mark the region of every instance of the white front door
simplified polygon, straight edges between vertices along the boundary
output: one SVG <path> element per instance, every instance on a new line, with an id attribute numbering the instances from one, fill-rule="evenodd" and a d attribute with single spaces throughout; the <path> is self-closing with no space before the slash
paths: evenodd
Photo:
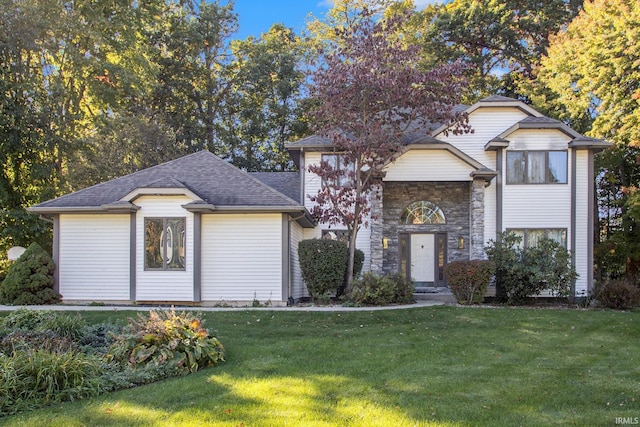
<path id="1" fill-rule="evenodd" d="M 411 260 L 411 275 L 413 280 L 417 286 L 434 285 L 435 279 L 435 234 L 411 234 L 410 238 L 411 244 L 410 248 Z"/>

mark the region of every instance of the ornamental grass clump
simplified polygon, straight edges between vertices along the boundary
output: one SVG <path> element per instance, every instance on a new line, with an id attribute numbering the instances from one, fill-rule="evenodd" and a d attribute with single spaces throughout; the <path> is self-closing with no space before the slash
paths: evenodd
<path id="1" fill-rule="evenodd" d="M 212 366 L 224 360 L 224 350 L 222 345 L 216 337 L 210 335 L 199 316 L 191 313 L 178 313 L 172 311 L 150 311 L 148 315 L 139 314 L 137 319 L 129 319 L 129 324 L 111 347 L 106 359 L 128 365 L 133 369 L 150 365 L 160 368 L 168 375 L 173 374 L 178 375 L 195 372 L 201 368 Z"/>
<path id="2" fill-rule="evenodd" d="M 491 280 L 495 267 L 493 262 L 485 260 L 465 260 L 451 262 L 445 266 L 445 274 L 448 285 L 455 297 L 458 303 L 467 305 L 481 303 Z"/>

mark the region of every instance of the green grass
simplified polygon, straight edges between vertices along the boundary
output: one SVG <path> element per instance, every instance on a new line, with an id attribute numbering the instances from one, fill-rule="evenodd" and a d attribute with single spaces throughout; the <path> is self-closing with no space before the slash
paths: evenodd
<path id="1" fill-rule="evenodd" d="M 488 426 L 615 425 L 616 417 L 640 417 L 640 312 L 593 311 L 538 309 L 433 307 L 405 310 L 336 313 L 263 311 L 206 312 L 206 324 L 225 344 L 227 361 L 219 366 L 184 377 L 1 419 L 8 426 L 97 426 L 123 425 L 202 426 Z M 133 313 L 82 313 L 91 322 L 125 317 Z"/>

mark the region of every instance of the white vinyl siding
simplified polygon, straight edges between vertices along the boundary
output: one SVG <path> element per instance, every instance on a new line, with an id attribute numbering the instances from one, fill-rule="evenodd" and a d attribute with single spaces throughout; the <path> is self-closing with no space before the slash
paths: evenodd
<path id="1" fill-rule="evenodd" d="M 65 301 L 77 300 L 92 301 L 128 301 L 130 297 L 130 214 L 118 215 L 60 215 L 59 239 L 60 239 L 58 268 L 59 276 L 59 291 Z"/>
<path id="2" fill-rule="evenodd" d="M 496 231 L 497 205 L 497 180 L 494 178 L 490 183 L 488 187 L 485 187 L 484 196 L 484 239 L 487 244 L 489 240 L 495 240 L 497 236 Z"/>
<path id="3" fill-rule="evenodd" d="M 503 193 L 503 228 L 570 228 L 571 199 L 570 185 L 547 186 L 542 185 L 512 186 L 504 186 Z"/>
<path id="4" fill-rule="evenodd" d="M 202 278 L 201 297 L 203 301 L 251 301 L 255 298 L 260 301 L 282 301 L 283 260 L 282 223 L 282 214 L 212 214 L 202 215 Z"/>
<path id="5" fill-rule="evenodd" d="M 303 240 L 303 229 L 296 221 L 290 221 L 290 270 L 291 292 L 290 296 L 296 299 L 309 296 L 308 292 L 302 278 L 298 254 L 298 245 L 301 240 Z"/>
<path id="6" fill-rule="evenodd" d="M 141 209 L 137 212 L 136 235 L 137 233 L 136 244 L 137 251 L 136 264 L 136 300 L 141 301 L 193 301 L 193 214 L 181 207 L 193 200 L 185 196 L 141 196 L 133 202 Z M 185 271 L 162 270 L 156 271 L 144 269 L 144 218 L 165 218 L 167 217 L 185 218 L 186 242 L 186 248 Z"/>
<path id="7" fill-rule="evenodd" d="M 356 247 L 363 251 L 365 258 L 363 266 L 363 272 L 370 271 L 371 250 L 370 243 L 371 232 L 370 228 L 363 225 L 358 233 L 356 243 Z M 306 208 L 311 211 L 315 204 L 310 201 L 309 197 L 315 196 L 321 188 L 321 180 L 318 176 L 307 171 L 305 172 L 304 195 L 304 203 Z M 322 238 L 322 230 L 327 230 L 331 228 L 336 229 L 344 229 L 345 227 L 340 225 L 332 226 L 321 223 L 311 229 L 303 229 L 303 239 Z M 322 153 L 318 152 L 305 152 L 305 169 L 311 164 L 320 164 Z M 364 220 L 369 223 L 371 219 Z"/>
<path id="8" fill-rule="evenodd" d="M 304 190 L 303 195 L 304 199 L 303 202 L 305 207 L 310 211 L 316 205 L 309 198 L 316 196 L 322 185 L 322 181 L 319 176 L 310 172 L 306 168 L 312 164 L 320 164 L 322 153 L 318 152 L 307 152 L 304 157 L 305 159 L 305 175 Z"/>
<path id="9" fill-rule="evenodd" d="M 473 167 L 446 150 L 425 150 L 413 149 L 401 155 L 397 160 L 385 168 L 387 172 L 384 181 L 468 181 L 472 180 L 470 174 L 474 169 Z"/>
<path id="10" fill-rule="evenodd" d="M 508 149 L 520 151 L 532 150 L 537 151 L 544 150 L 548 151 L 567 150 L 568 144 L 572 139 L 561 131 L 552 129 L 519 129 L 506 137 L 510 141 Z"/>
<path id="11" fill-rule="evenodd" d="M 454 146 L 490 169 L 495 170 L 495 153 L 491 151 L 485 151 L 484 147 L 491 140 L 502 133 L 521 120 L 530 116 L 517 108 L 513 107 L 483 107 L 475 110 L 469 116 L 469 121 L 474 133 L 470 134 L 454 135 L 451 132 L 447 137 L 443 133 L 436 135 L 437 138 Z M 511 140 L 511 136 L 507 137 Z"/>
<path id="12" fill-rule="evenodd" d="M 589 158 L 587 150 L 579 150 L 576 154 L 576 181 L 577 185 L 576 192 L 576 225 L 575 248 L 573 248 L 575 255 L 575 267 L 579 276 L 576 282 L 576 295 L 580 296 L 588 290 L 588 270 L 590 267 L 588 263 L 589 223 L 589 186 L 594 185 L 594 182 L 590 181 L 588 175 L 588 168 Z"/>

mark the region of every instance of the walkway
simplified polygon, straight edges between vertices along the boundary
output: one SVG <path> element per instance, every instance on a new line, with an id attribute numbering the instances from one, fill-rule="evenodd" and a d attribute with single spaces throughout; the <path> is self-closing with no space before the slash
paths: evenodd
<path id="1" fill-rule="evenodd" d="M 244 311 L 248 310 L 265 311 L 294 311 L 327 312 L 370 311 L 387 310 L 395 310 L 417 308 L 444 305 L 444 302 L 438 301 L 419 300 L 413 304 L 376 307 L 347 307 L 336 305 L 324 306 L 304 305 L 297 305 L 289 307 L 222 307 L 182 306 L 174 305 L 175 310 L 182 311 Z M 94 305 L 73 305 L 61 304 L 58 305 L 15 306 L 0 305 L 0 312 L 13 311 L 23 308 L 34 310 L 73 311 L 148 311 L 154 309 L 170 309 L 172 306 L 132 305 L 106 305 L 102 306 Z"/>

